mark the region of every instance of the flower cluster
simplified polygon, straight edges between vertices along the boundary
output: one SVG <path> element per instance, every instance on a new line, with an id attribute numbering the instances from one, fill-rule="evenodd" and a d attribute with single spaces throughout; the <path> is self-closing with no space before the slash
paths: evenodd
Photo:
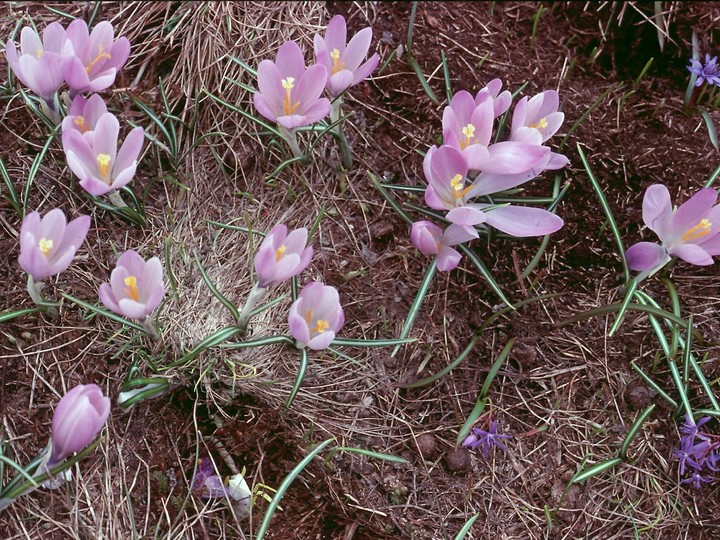
<path id="1" fill-rule="evenodd" d="M 681 427 L 680 447 L 673 452 L 673 456 L 679 461 L 679 473 L 682 478 L 681 484 L 690 484 L 699 489 L 705 483 L 713 482 L 720 468 L 720 441 L 718 437 L 700 429 L 712 418 L 708 417 L 701 418 L 696 424 L 688 414 Z"/>
<path id="2" fill-rule="evenodd" d="M 563 113 L 558 112 L 559 97 L 556 91 L 546 91 L 531 98 L 522 98 L 515 107 L 508 140 L 492 143 L 495 118 L 507 113 L 513 99 L 508 91 L 500 92 L 503 83 L 496 78 L 474 96 L 465 91 L 458 92 L 444 110 L 442 120 L 443 146 L 433 146 L 427 151 L 423 165 L 426 180 L 425 201 L 431 209 L 445 211 L 450 225 L 444 233 L 436 226 L 430 227 L 427 220 L 413 226 L 411 238 L 415 246 L 425 255 L 438 255 L 438 269 L 442 271 L 453 270 L 459 262 L 461 256 L 450 247 L 478 237 L 477 226 L 492 226 L 512 236 L 523 237 L 545 235 L 556 231 L 564 225 L 562 219 L 545 209 L 493 204 L 489 196 L 519 186 L 535 178 L 544 171 L 560 169 L 568 163 L 567 157 L 551 151 L 544 143 L 557 132 L 564 119 Z M 483 198 L 488 202 L 474 202 L 479 197 Z"/>
<path id="3" fill-rule="evenodd" d="M 497 421 L 493 420 L 487 430 L 477 428 L 473 428 L 471 433 L 462 441 L 462 446 L 467 447 L 472 449 L 481 448 L 484 456 L 488 456 L 490 451 L 494 446 L 504 451 L 507 450 L 502 440 L 508 440 L 512 436 L 497 433 Z"/>
<path id="4" fill-rule="evenodd" d="M 695 86 L 699 86 L 706 82 L 710 85 L 720 86 L 720 67 L 717 66 L 717 56 L 711 58 L 707 52 L 706 54 L 704 64 L 698 60 L 693 58 L 689 59 L 690 65 L 686 67 L 691 73 L 697 76 L 695 83 Z"/>

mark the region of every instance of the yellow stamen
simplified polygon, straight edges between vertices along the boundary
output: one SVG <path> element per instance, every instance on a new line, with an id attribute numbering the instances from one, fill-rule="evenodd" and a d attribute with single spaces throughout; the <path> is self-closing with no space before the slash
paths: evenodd
<path id="1" fill-rule="evenodd" d="M 542 130 L 548 127 L 548 123 L 545 116 L 537 122 L 533 124 L 528 125 L 528 127 L 537 129 Z"/>
<path id="2" fill-rule="evenodd" d="M 468 124 L 462 128 L 462 132 L 465 138 L 460 141 L 460 146 L 461 150 L 463 150 L 470 145 L 475 135 L 475 126 L 472 124 Z"/>
<path id="3" fill-rule="evenodd" d="M 685 232 L 681 239 L 682 242 L 688 242 L 702 237 L 710 233 L 712 231 L 710 229 L 712 225 L 709 220 L 702 218 L 699 223 Z"/>
<path id="4" fill-rule="evenodd" d="M 135 301 L 139 301 L 139 293 L 137 285 L 137 278 L 134 276 L 129 276 L 123 279 L 126 286 L 127 286 L 126 293 L 128 297 Z"/>
<path id="5" fill-rule="evenodd" d="M 38 246 L 41 252 L 47 257 L 54 244 L 52 239 L 41 238 L 38 244 Z"/>
<path id="6" fill-rule="evenodd" d="M 286 250 L 287 249 L 285 245 L 281 245 L 276 251 L 275 254 L 276 262 L 280 261 Z"/>
<path id="7" fill-rule="evenodd" d="M 298 101 L 291 106 L 291 92 L 294 86 L 295 80 L 293 77 L 288 77 L 280 82 L 285 90 L 284 109 L 285 115 L 293 115 L 301 103 Z"/>
<path id="8" fill-rule="evenodd" d="M 108 180 L 110 172 L 110 156 L 106 154 L 98 154 L 97 158 L 97 162 L 100 173 L 103 180 Z"/>
<path id="9" fill-rule="evenodd" d="M 457 174 L 451 179 L 450 184 L 454 191 L 454 196 L 456 200 L 462 199 L 469 191 L 472 187 L 472 185 L 465 187 L 465 180 L 463 176 L 459 174 Z"/>
<path id="10" fill-rule="evenodd" d="M 36 59 L 38 59 L 42 56 L 43 52 L 43 49 L 38 49 L 36 52 L 35 57 L 36 55 Z"/>
<path id="11" fill-rule="evenodd" d="M 345 69 L 345 64 L 340 59 L 340 51 L 334 48 L 330 55 L 333 60 L 333 64 L 331 70 L 331 74 L 333 75 L 342 70 Z"/>
<path id="12" fill-rule="evenodd" d="M 316 324 L 311 330 L 311 332 L 315 332 L 322 333 L 328 329 L 330 325 L 328 321 L 321 319 L 319 319 L 316 323 Z"/>
<path id="13" fill-rule="evenodd" d="M 99 45 L 98 50 L 98 55 L 87 65 L 85 69 L 87 74 L 89 74 L 93 66 L 98 62 L 104 59 L 110 60 L 112 56 L 108 53 L 104 52 L 104 47 L 101 45 Z"/>
<path id="14" fill-rule="evenodd" d="M 85 124 L 84 117 L 82 116 L 78 116 L 74 119 L 74 123 L 78 128 L 83 133 L 87 131 L 87 127 Z"/>
<path id="15" fill-rule="evenodd" d="M 310 324 L 312 320 L 312 312 L 309 308 L 306 312 L 305 319 L 307 324 Z"/>

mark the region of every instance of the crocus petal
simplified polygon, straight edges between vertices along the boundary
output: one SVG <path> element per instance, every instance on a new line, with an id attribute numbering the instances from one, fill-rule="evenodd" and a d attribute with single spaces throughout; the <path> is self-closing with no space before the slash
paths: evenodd
<path id="1" fill-rule="evenodd" d="M 683 244 L 676 246 L 669 250 L 670 255 L 678 257 L 691 264 L 702 266 L 712 265 L 714 262 L 711 256 L 702 246 L 694 244 Z"/>
<path id="2" fill-rule="evenodd" d="M 664 247 L 658 244 L 649 242 L 639 242 L 627 249 L 625 256 L 629 268 L 635 271 L 641 271 L 659 268 L 669 261 L 670 257 L 667 253 Z"/>
<path id="3" fill-rule="evenodd" d="M 459 226 L 451 223 L 443 233 L 441 238 L 441 242 L 443 245 L 452 246 L 472 240 L 477 237 L 477 232 L 474 228 Z"/>
<path id="4" fill-rule="evenodd" d="M 116 314 L 123 315 L 120 307 L 116 300 L 111 287 L 108 283 L 104 283 L 100 285 L 98 291 L 99 299 L 106 307 Z"/>
<path id="5" fill-rule="evenodd" d="M 327 71 L 325 67 L 319 64 L 315 64 L 307 69 L 297 80 L 292 93 L 293 101 L 300 101 L 300 109 L 299 114 L 304 114 L 318 99 L 322 93 L 327 80 Z"/>
<path id="6" fill-rule="evenodd" d="M 443 210 L 447 209 L 446 205 L 439 196 L 433 186 L 429 185 L 426 189 L 424 194 L 424 198 L 425 202 L 430 208 L 438 210 Z"/>
<path id="7" fill-rule="evenodd" d="M 442 246 L 437 258 L 437 269 L 442 272 L 451 271 L 457 267 L 462 257 L 460 253 L 453 248 L 448 246 Z"/>
<path id="8" fill-rule="evenodd" d="M 685 232 L 699 223 L 711 209 L 714 205 L 717 199 L 717 192 L 713 189 L 708 188 L 700 190 L 687 201 L 680 206 L 674 213 L 668 227 L 675 235 L 682 236 Z"/>
<path id="9" fill-rule="evenodd" d="M 304 345 L 308 343 L 310 340 L 309 328 L 304 318 L 295 312 L 296 313 L 290 313 L 288 321 L 290 334 L 299 342 Z"/>
<path id="10" fill-rule="evenodd" d="M 476 208 L 468 206 L 462 206 L 451 210 L 447 213 L 446 217 L 450 222 L 460 226 L 474 226 L 489 221 L 488 214 L 487 214 Z"/>
<path id="11" fill-rule="evenodd" d="M 81 92 L 90 86 L 90 79 L 86 71 L 84 66 L 79 58 L 73 56 L 64 60 L 63 63 L 62 69 L 65 81 L 72 90 L 76 92 Z"/>
<path id="12" fill-rule="evenodd" d="M 123 315 L 130 319 L 143 320 L 150 312 L 145 305 L 129 298 L 119 298 L 118 304 Z"/>
<path id="13" fill-rule="evenodd" d="M 490 155 L 486 164 L 484 164 L 483 171 L 488 173 L 503 174 L 518 174 L 532 168 L 545 158 L 550 149 L 546 147 L 510 141 L 506 141 L 490 145 L 488 149 Z"/>
<path id="14" fill-rule="evenodd" d="M 93 150 L 96 161 L 99 154 L 109 155 L 111 167 L 115 162 L 119 130 L 119 123 L 116 117 L 112 113 L 107 113 L 98 120 L 95 131 Z"/>
<path id="15" fill-rule="evenodd" d="M 517 206 L 509 206 L 495 209 L 485 212 L 488 224 L 508 234 L 518 237 L 527 237 L 540 236 L 552 233 L 560 229 L 564 223 L 562 219 L 556 215 L 543 209 Z"/>
<path id="16" fill-rule="evenodd" d="M 273 108 L 265 96 L 258 92 L 256 92 L 253 97 L 253 103 L 256 109 L 261 115 L 270 120 L 274 122 L 278 122 L 278 118 Z"/>
<path id="17" fill-rule="evenodd" d="M 272 115 L 276 116 L 278 112 L 282 111 L 283 102 L 285 97 L 285 93 L 281 81 L 283 78 L 275 64 L 269 60 L 263 60 L 258 67 L 258 81 L 259 93 L 255 93 L 255 100 L 259 95 L 263 98 L 267 107 L 273 111 Z M 260 113 L 268 117 L 264 112 Z"/>
<path id="18" fill-rule="evenodd" d="M 657 234 L 661 239 L 666 237 L 667 233 L 667 227 L 672 217 L 672 204 L 669 192 L 666 186 L 659 184 L 654 184 L 647 188 L 643 199 L 642 210 L 643 220 L 646 226 Z"/>
<path id="19" fill-rule="evenodd" d="M 345 69 L 355 72 L 367 55 L 372 38 L 372 30 L 370 27 L 366 27 L 355 34 L 348 44 L 342 56 L 342 60 L 345 65 Z"/>
<path id="20" fill-rule="evenodd" d="M 325 35 L 324 41 L 328 51 L 336 49 L 342 54 L 345 49 L 347 41 L 347 33 L 346 22 L 343 16 L 338 14 L 333 17 L 328 24 Z"/>
<path id="21" fill-rule="evenodd" d="M 102 180 L 93 176 L 89 176 L 80 181 L 80 186 L 91 195 L 98 197 L 108 193 L 114 189 L 112 187 Z"/>
<path id="22" fill-rule="evenodd" d="M 71 252 L 73 256 L 86 237 L 91 223 L 91 216 L 83 215 L 68 223 L 63 234 L 62 240 L 57 248 L 58 252 Z"/>
<path id="23" fill-rule="evenodd" d="M 330 101 L 326 98 L 321 98 L 315 102 L 312 106 L 307 109 L 302 117 L 304 122 L 300 125 L 309 125 L 317 122 L 328 115 L 330 111 Z"/>
<path id="24" fill-rule="evenodd" d="M 111 51 L 110 50 L 111 57 L 104 66 L 107 68 L 113 68 L 117 71 L 123 68 L 130 54 L 131 48 L 129 40 L 125 37 L 119 37 L 113 44 Z"/>
<path id="25" fill-rule="evenodd" d="M 435 255 L 440 251 L 438 246 L 442 232 L 438 226 L 428 221 L 423 220 L 412 224 L 411 233 L 411 240 L 413 244 L 419 251 L 425 255 Z"/>
<path id="26" fill-rule="evenodd" d="M 108 70 L 95 74 L 87 86 L 84 91 L 98 92 L 108 88 L 114 83 L 116 76 L 116 70 L 113 68 Z"/>
<path id="27" fill-rule="evenodd" d="M 293 41 L 287 41 L 282 45 L 278 51 L 275 64 L 279 73 L 286 77 L 292 77 L 297 81 L 302 76 L 305 71 L 305 63 L 303 54 L 298 44 Z"/>
<path id="28" fill-rule="evenodd" d="M 117 154 L 113 168 L 113 172 L 117 171 L 119 172 L 124 170 L 133 165 L 137 160 L 141 152 L 144 141 L 144 129 L 141 127 L 135 127 L 128 135 Z"/>
<path id="29" fill-rule="evenodd" d="M 346 70 L 342 70 L 330 76 L 327 82 L 327 86 L 328 92 L 331 96 L 336 97 L 340 95 L 344 91 L 353 84 L 354 74 L 350 71 Z"/>
<path id="30" fill-rule="evenodd" d="M 328 330 L 319 334 L 313 338 L 308 341 L 306 345 L 309 349 L 316 350 L 322 350 L 328 347 L 332 342 L 335 338 L 335 332 Z"/>
<path id="31" fill-rule="evenodd" d="M 375 70 L 379 64 L 380 58 L 379 54 L 375 53 L 364 63 L 356 69 L 353 78 L 352 85 L 358 84 L 368 78 Z"/>

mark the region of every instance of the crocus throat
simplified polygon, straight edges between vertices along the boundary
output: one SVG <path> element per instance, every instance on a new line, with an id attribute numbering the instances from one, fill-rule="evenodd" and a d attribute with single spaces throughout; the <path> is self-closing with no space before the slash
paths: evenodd
<path id="1" fill-rule="evenodd" d="M 38 49 L 35 55 L 36 59 L 38 59 L 42 56 L 43 52 L 43 49 Z"/>
<path id="2" fill-rule="evenodd" d="M 305 316 L 305 320 L 308 325 L 312 322 L 312 313 L 311 309 L 307 309 Z"/>
<path id="3" fill-rule="evenodd" d="M 465 181 L 463 175 L 457 174 L 450 180 L 450 185 L 453 189 L 453 193 L 456 200 L 462 199 L 467 193 L 471 189 L 472 185 L 465 187 L 464 185 Z"/>
<path id="4" fill-rule="evenodd" d="M 125 291 L 128 297 L 135 301 L 139 301 L 139 293 L 137 285 L 137 278 L 131 275 L 126 277 L 123 281 L 127 287 L 126 291 Z"/>
<path id="5" fill-rule="evenodd" d="M 545 116 L 535 123 L 528 125 L 528 127 L 533 128 L 540 130 L 547 128 L 548 124 L 548 123 Z"/>
<path id="6" fill-rule="evenodd" d="M 324 332 L 328 329 L 330 325 L 328 321 L 322 319 L 318 319 L 315 325 L 311 330 L 311 332 L 323 333 Z"/>
<path id="7" fill-rule="evenodd" d="M 100 174 L 103 180 L 108 180 L 110 172 L 110 156 L 106 154 L 98 154 L 97 158 L 97 162 Z"/>
<path id="8" fill-rule="evenodd" d="M 333 60 L 333 64 L 331 70 L 331 74 L 334 75 L 340 71 L 345 69 L 345 63 L 342 62 L 340 52 L 337 48 L 332 50 L 330 55 Z"/>
<path id="9" fill-rule="evenodd" d="M 280 260 L 283 256 L 287 248 L 284 244 L 277 248 L 275 255 L 276 262 L 279 262 Z"/>
<path id="10" fill-rule="evenodd" d="M 103 45 L 98 45 L 98 54 L 85 68 L 86 73 L 89 74 L 93 66 L 100 61 L 105 59 L 110 60 L 112 56 L 108 53 L 104 52 L 104 48 Z"/>
<path id="11" fill-rule="evenodd" d="M 83 133 L 87 131 L 87 127 L 85 124 L 84 117 L 82 116 L 76 116 L 73 122 L 82 133 Z"/>
<path id="12" fill-rule="evenodd" d="M 38 244 L 38 247 L 41 252 L 47 257 L 49 254 L 49 252 L 53 247 L 54 244 L 52 239 L 41 238 Z"/>
<path id="13" fill-rule="evenodd" d="M 288 77 L 280 82 L 285 90 L 285 97 L 283 106 L 285 115 L 291 115 L 295 113 L 301 103 L 298 101 L 291 105 L 291 92 L 294 86 L 295 80 L 293 77 Z"/>
<path id="14" fill-rule="evenodd" d="M 475 134 L 475 126 L 470 123 L 462 128 L 462 132 L 464 137 L 460 142 L 460 149 L 463 150 L 472 143 L 472 139 L 474 138 Z"/>
<path id="15" fill-rule="evenodd" d="M 687 230 L 681 239 L 684 242 L 688 242 L 702 237 L 710 233 L 712 224 L 708 219 L 702 218 L 698 224 L 691 228 Z"/>

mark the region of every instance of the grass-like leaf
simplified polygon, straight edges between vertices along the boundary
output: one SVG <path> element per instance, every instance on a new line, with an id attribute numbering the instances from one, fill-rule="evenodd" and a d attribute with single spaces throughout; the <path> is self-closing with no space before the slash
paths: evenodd
<path id="1" fill-rule="evenodd" d="M 409 463 L 406 459 L 401 457 L 377 452 L 361 448 L 339 446 L 341 447 L 334 447 L 329 451 L 327 459 L 328 460 L 337 452 L 348 452 L 363 455 L 372 458 L 395 463 L 405 464 Z"/>
<path id="2" fill-rule="evenodd" d="M 655 404 L 650 404 L 644 411 L 639 414 L 629 429 L 621 445 L 619 453 L 620 458 L 627 461 L 627 452 L 632 442 L 644 423 L 655 408 Z"/>
<path id="3" fill-rule="evenodd" d="M 213 347 L 217 346 L 225 342 L 241 330 L 236 326 L 231 326 L 220 329 L 204 339 L 190 351 L 168 366 L 168 368 L 182 366 L 187 364 L 199 356 L 199 355 Z"/>
<path id="4" fill-rule="evenodd" d="M 231 314 L 236 322 L 238 321 L 240 314 L 239 310 L 234 306 L 232 302 L 219 291 L 212 282 L 206 272 L 196 252 L 194 252 L 194 257 L 202 278 L 209 290 Z"/>
<path id="5" fill-rule="evenodd" d="M 380 193 L 383 197 L 398 214 L 401 218 L 409 224 L 412 225 L 414 221 L 405 211 L 395 197 L 390 194 L 370 171 L 368 171 L 368 177 L 373 185 Z"/>
<path id="6" fill-rule="evenodd" d="M 264 515 L 260 526 L 257 531 L 255 540 L 263 540 L 269 528 L 272 517 L 286 491 L 304 469 L 320 452 L 335 439 L 330 438 L 321 443 L 301 461 L 293 469 L 283 480 L 274 495 Z"/>
<path id="7" fill-rule="evenodd" d="M 476 253 L 466 246 L 462 244 L 457 246 L 468 258 L 475 266 L 491 288 L 506 306 L 512 308 L 512 304 L 511 304 L 485 264 L 476 254 Z"/>
<path id="8" fill-rule="evenodd" d="M 281 344 L 290 345 L 294 345 L 295 344 L 294 340 L 286 336 L 268 336 L 270 337 L 259 338 L 252 340 L 237 342 L 228 342 L 222 343 L 218 346 L 223 349 L 239 349 Z"/>
<path id="9" fill-rule="evenodd" d="M 212 99 L 225 106 L 232 111 L 235 112 L 259 125 L 277 137 L 281 137 L 280 132 L 274 126 L 238 107 L 205 90 L 203 90 L 205 94 L 209 96 Z"/>
<path id="10" fill-rule="evenodd" d="M 465 438 L 469 433 L 471 429 L 483 412 L 487 403 L 487 398 L 485 397 L 479 396 L 472 410 L 461 427 L 457 438 L 456 439 L 456 444 L 460 445 Z"/>
<path id="11" fill-rule="evenodd" d="M 686 413 L 694 424 L 694 419 L 691 406 L 690 407 L 689 399 L 676 364 L 673 360 L 669 360 L 668 362 L 673 380 L 677 388 L 677 390 L 680 395 L 681 402 Z"/>
<path id="12" fill-rule="evenodd" d="M 625 83 L 619 83 L 610 86 L 578 119 L 571 127 L 558 146 L 558 151 L 561 151 L 573 133 L 577 130 L 593 111 L 598 108 L 603 101 L 614 91 L 622 89 Z"/>
<path id="13" fill-rule="evenodd" d="M 427 270 L 412 304 L 407 315 L 402 329 L 399 336 L 399 340 L 407 337 L 421 308 L 437 269 L 436 259 L 434 256 Z M 389 357 L 394 357 L 399 350 L 401 345 L 397 344 Z"/>
<path id="14" fill-rule="evenodd" d="M 470 530 L 476 520 L 479 518 L 480 514 L 474 514 L 463 526 L 458 533 L 455 538 L 455 540 L 464 540 L 467 534 Z"/>
<path id="15" fill-rule="evenodd" d="M 400 388 L 408 389 L 422 387 L 437 381 L 448 373 L 463 361 L 470 353 L 474 348 L 479 338 L 479 334 L 475 334 L 468 345 L 456 359 L 447 366 L 437 373 L 433 375 L 415 382 L 405 384 L 400 386 Z"/>
<path id="16" fill-rule="evenodd" d="M 392 338 L 386 339 L 369 339 L 343 338 L 335 338 L 331 344 L 335 346 L 345 346 L 361 348 L 370 348 L 392 346 L 399 346 L 405 344 L 412 343 L 418 341 L 414 338 L 400 338 L 396 339 Z"/>
<path id="17" fill-rule="evenodd" d="M 423 89 L 428 96 L 435 104 L 439 104 L 439 101 L 434 91 L 430 86 L 428 81 L 422 72 L 421 68 L 419 64 L 412 54 L 408 50 L 407 55 L 407 61 L 411 68 L 416 74 L 421 85 Z"/>
<path id="18" fill-rule="evenodd" d="M 147 334 L 147 331 L 140 325 L 116 314 L 110 311 L 76 298 L 69 294 L 62 292 L 62 296 L 68 300 L 98 315 L 100 315 L 129 327 Z"/>
<path id="19" fill-rule="evenodd" d="M 712 119 L 710 115 L 707 110 L 703 107 L 697 107 L 705 123 L 708 130 L 708 135 L 710 140 L 716 151 L 720 150 L 716 130 Z"/>
<path id="20" fill-rule="evenodd" d="M 588 310 L 578 314 L 558 324 L 558 327 L 564 327 L 593 317 L 600 316 L 619 311 L 623 304 L 619 303 L 615 303 Z M 684 327 L 688 322 L 671 313 L 653 306 L 631 303 L 627 307 L 628 310 L 638 311 L 652 315 L 658 316 L 674 322 Z"/>
<path id="21" fill-rule="evenodd" d="M 515 338 L 511 338 L 507 343 L 491 367 L 487 375 L 480 393 L 481 397 L 487 397 L 491 384 L 505 360 L 506 360 L 513 348 L 515 343 Z"/>
<path id="22" fill-rule="evenodd" d="M 0 175 L 7 189 L 7 195 L 3 196 L 12 206 L 20 218 L 23 218 L 25 214 L 25 210 L 16 190 L 15 189 L 6 167 L 3 160 L 0 157 Z"/>
<path id="23" fill-rule="evenodd" d="M 4 312 L 0 313 L 0 323 L 5 323 L 18 317 L 26 315 L 41 312 L 45 309 L 41 307 L 34 307 L 32 308 L 27 308 L 19 310 L 13 311 Z"/>
<path id="24" fill-rule="evenodd" d="M 453 96 L 452 85 L 450 77 L 449 65 L 444 50 L 441 50 L 441 60 L 443 71 L 445 86 L 446 97 L 448 105 L 451 101 Z"/>
<path id="25" fill-rule="evenodd" d="M 677 402 L 672 398 L 635 363 L 635 361 L 631 361 L 631 366 L 649 386 L 653 389 L 674 408 L 677 408 Z"/>
<path id="26" fill-rule="evenodd" d="M 613 336 L 624 319 L 629 304 L 632 302 L 638 283 L 636 279 L 631 279 L 626 286 L 626 294 L 613 324 L 608 334 L 608 337 Z"/>
<path id="27" fill-rule="evenodd" d="M 585 469 L 578 471 L 575 476 L 571 479 L 571 483 L 579 483 L 584 481 L 591 477 L 609 470 L 613 468 L 624 461 L 620 458 L 613 458 L 608 460 L 603 461 Z"/>
<path id="28" fill-rule="evenodd" d="M 55 126 L 54 130 L 49 136 L 40 152 L 35 157 L 29 171 L 28 176 L 23 195 L 22 203 L 22 207 L 26 209 L 32 187 L 36 176 L 48 150 L 56 135 L 60 127 L 59 125 Z"/>
<path id="29" fill-rule="evenodd" d="M 290 394 L 285 404 L 286 408 L 290 408 L 302 384 L 307 370 L 308 362 L 308 354 L 306 348 L 299 349 L 300 357 L 300 362 L 298 368 L 298 370 L 294 384 Z"/>
<path id="30" fill-rule="evenodd" d="M 695 85 L 697 78 L 697 74 L 691 74 L 687 89 L 686 90 L 684 100 L 684 107 L 687 109 L 689 106 L 695 89 Z M 699 45 L 699 41 L 698 36 L 695 30 L 693 30 L 691 39 L 692 43 L 692 59 L 699 60 L 700 56 Z"/>

